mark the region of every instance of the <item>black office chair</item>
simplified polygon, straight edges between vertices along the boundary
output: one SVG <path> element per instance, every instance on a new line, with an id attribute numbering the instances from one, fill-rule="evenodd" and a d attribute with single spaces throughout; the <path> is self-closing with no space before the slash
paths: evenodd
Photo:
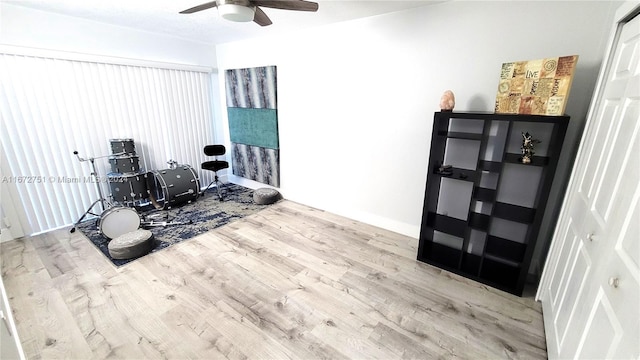
<path id="1" fill-rule="evenodd" d="M 214 156 L 215 160 L 203 162 L 200 167 L 204 170 L 208 170 L 213 171 L 215 175 L 213 180 L 202 193 L 203 197 L 205 193 L 215 182 L 218 196 L 221 201 L 223 199 L 220 190 L 220 185 L 224 185 L 219 179 L 217 172 L 223 169 L 229 168 L 229 162 L 222 160 L 218 160 L 217 157 L 226 154 L 226 149 L 224 145 L 208 145 L 204 147 L 204 151 L 205 155 L 210 156 Z"/>

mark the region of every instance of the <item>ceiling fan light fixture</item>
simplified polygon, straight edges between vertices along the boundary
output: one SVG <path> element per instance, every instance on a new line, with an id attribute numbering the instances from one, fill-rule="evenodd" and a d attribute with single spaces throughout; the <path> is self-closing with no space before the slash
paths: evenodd
<path id="1" fill-rule="evenodd" d="M 237 22 L 248 22 L 253 21 L 255 14 L 255 6 L 245 6 L 233 4 L 222 4 L 218 6 L 218 10 L 221 17 L 227 20 Z"/>

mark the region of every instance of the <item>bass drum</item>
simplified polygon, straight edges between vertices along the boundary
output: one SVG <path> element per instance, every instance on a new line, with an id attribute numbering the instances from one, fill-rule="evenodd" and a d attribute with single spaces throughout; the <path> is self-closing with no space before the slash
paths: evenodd
<path id="1" fill-rule="evenodd" d="M 188 165 L 177 165 L 175 168 L 151 171 L 148 180 L 149 199 L 156 208 L 164 210 L 183 203 L 190 203 L 197 200 L 200 188 L 198 176 L 192 167 Z"/>
<path id="2" fill-rule="evenodd" d="M 100 233 L 109 239 L 113 239 L 121 235 L 137 230 L 140 226 L 141 222 L 140 217 L 135 209 L 127 207 L 116 206 L 109 209 L 102 213 L 98 222 L 98 228 Z"/>

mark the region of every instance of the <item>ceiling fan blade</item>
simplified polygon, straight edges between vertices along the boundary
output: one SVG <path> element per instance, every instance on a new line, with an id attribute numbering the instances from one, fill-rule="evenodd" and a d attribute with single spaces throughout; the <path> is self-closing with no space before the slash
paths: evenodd
<path id="1" fill-rule="evenodd" d="M 258 7 L 256 7 L 255 12 L 254 19 L 253 21 L 262 26 L 267 26 L 272 24 L 272 22 L 266 14 Z"/>
<path id="2" fill-rule="evenodd" d="M 250 2 L 254 5 L 259 6 L 278 9 L 289 10 L 306 11 L 310 11 L 314 12 L 318 10 L 318 4 L 314 2 L 301 0 L 251 0 Z"/>
<path id="3" fill-rule="evenodd" d="M 217 5 L 216 1 L 212 1 L 181 11 L 180 10 L 180 14 L 188 14 L 208 9 L 214 7 L 218 6 Z"/>

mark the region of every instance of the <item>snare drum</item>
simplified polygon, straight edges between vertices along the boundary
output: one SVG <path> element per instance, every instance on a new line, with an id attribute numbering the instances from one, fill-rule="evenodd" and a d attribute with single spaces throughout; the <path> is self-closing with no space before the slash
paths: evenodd
<path id="1" fill-rule="evenodd" d="M 118 207 L 113 207 L 103 212 L 100 217 L 98 223 L 99 232 L 109 239 L 113 239 L 121 235 L 137 230 L 140 226 L 141 220 L 136 210 L 132 208 L 117 206 Z"/>
<path id="2" fill-rule="evenodd" d="M 131 154 L 136 154 L 134 140 L 129 138 L 125 139 L 110 139 L 111 149 L 113 154 L 118 154 L 122 153 Z"/>
<path id="3" fill-rule="evenodd" d="M 124 205 L 132 206 L 144 199 L 148 199 L 149 195 L 147 189 L 147 181 L 148 173 L 144 172 L 139 173 L 123 174 L 111 173 L 107 175 L 113 200 Z"/>
<path id="4" fill-rule="evenodd" d="M 148 179 L 149 199 L 157 209 L 168 209 L 176 205 L 184 203 L 190 203 L 196 200 L 199 194 L 199 188 L 200 188 L 198 176 L 192 167 L 188 165 L 178 165 L 174 168 L 154 171 L 150 172 Z"/>
<path id="5" fill-rule="evenodd" d="M 129 174 L 130 173 L 138 173 L 140 170 L 139 161 L 139 157 L 135 155 L 123 155 L 121 156 L 110 156 L 109 161 L 111 165 L 111 169 L 113 173 Z"/>

